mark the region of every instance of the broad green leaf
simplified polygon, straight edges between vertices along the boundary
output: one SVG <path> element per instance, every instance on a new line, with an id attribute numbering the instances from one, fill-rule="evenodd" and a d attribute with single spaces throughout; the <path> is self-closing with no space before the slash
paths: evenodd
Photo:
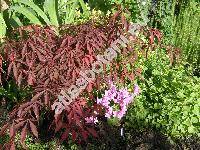
<path id="1" fill-rule="evenodd" d="M 83 12 L 88 18 L 89 14 L 89 13 L 87 9 L 86 5 L 83 0 L 79 0 L 79 4 L 80 3 L 83 10 Z"/>
<path id="2" fill-rule="evenodd" d="M 154 109 L 160 109 L 160 105 L 157 103 L 154 104 Z"/>
<path id="3" fill-rule="evenodd" d="M 131 66 L 129 62 L 128 64 L 126 64 L 128 71 L 131 71 Z"/>
<path id="4" fill-rule="evenodd" d="M 50 18 L 51 24 L 52 25 L 58 26 L 59 24 L 58 25 L 58 20 L 56 6 L 56 1 L 54 0 L 45 0 L 44 5 L 44 9 L 47 14 L 48 14 L 49 18 Z"/>
<path id="5" fill-rule="evenodd" d="M 188 119 L 187 119 L 182 123 L 188 126 L 192 125 L 191 124 L 190 120 Z"/>
<path id="6" fill-rule="evenodd" d="M 12 6 L 11 5 L 10 10 L 14 10 L 14 11 L 22 14 L 29 19 L 31 23 L 35 24 L 42 25 L 38 18 L 27 8 L 19 6 Z"/>
<path id="7" fill-rule="evenodd" d="M 193 126 L 189 126 L 188 128 L 188 132 L 191 133 L 195 133 L 195 127 Z"/>
<path id="8" fill-rule="evenodd" d="M 199 116 L 200 114 L 200 107 L 196 104 L 195 106 L 194 104 L 194 109 L 192 111 L 195 115 Z"/>
<path id="9" fill-rule="evenodd" d="M 23 25 L 19 18 L 14 14 L 13 14 L 10 19 L 9 21 L 11 25 L 11 26 L 16 27 L 23 26 Z"/>
<path id="10" fill-rule="evenodd" d="M 6 33 L 6 26 L 5 22 L 3 18 L 3 13 L 0 13 L 0 27 L 1 25 L 0 30 L 0 39 L 4 37 Z"/>
<path id="11" fill-rule="evenodd" d="M 19 3 L 25 4 L 26 5 L 33 9 L 38 15 L 39 16 L 45 21 L 47 25 L 50 25 L 51 23 L 46 15 L 37 5 L 30 1 L 24 0 L 19 0 Z"/>
<path id="12" fill-rule="evenodd" d="M 199 121 L 197 117 L 192 117 L 191 120 L 192 123 L 198 123 Z"/>

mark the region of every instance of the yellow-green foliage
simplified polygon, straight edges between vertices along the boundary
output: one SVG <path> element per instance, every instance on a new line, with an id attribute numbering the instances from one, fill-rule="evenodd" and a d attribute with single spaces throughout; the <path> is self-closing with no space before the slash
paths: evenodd
<path id="1" fill-rule="evenodd" d="M 159 55 L 159 58 L 155 53 L 150 56 L 144 63 L 144 81 L 140 81 L 139 85 L 142 91 L 141 95 L 137 99 L 134 104 L 129 111 L 127 118 L 127 125 L 132 126 L 140 127 L 144 125 L 156 126 L 159 129 L 165 133 L 173 137 L 181 137 L 193 135 L 197 135 L 200 136 L 200 98 L 200 78 L 191 76 L 182 65 L 176 66 L 172 68 L 169 64 L 168 57 Z"/>

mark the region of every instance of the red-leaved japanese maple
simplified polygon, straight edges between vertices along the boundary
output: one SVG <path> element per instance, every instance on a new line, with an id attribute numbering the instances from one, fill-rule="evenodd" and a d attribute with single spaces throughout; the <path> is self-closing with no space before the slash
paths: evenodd
<path id="1" fill-rule="evenodd" d="M 91 22 L 75 26 L 63 26 L 60 30 L 60 36 L 57 36 L 53 28 L 53 27 L 28 26 L 19 28 L 12 34 L 16 36 L 17 34 L 17 39 L 7 39 L 2 48 L 3 52 L 4 60 L 8 62 L 7 77 L 12 76 L 19 87 L 31 86 L 33 90 L 31 99 L 26 99 L 24 103 L 17 106 L 10 114 L 9 119 L 1 129 L 0 135 L 4 135 L 9 128 L 10 142 L 4 145 L 4 146 L 11 149 L 15 148 L 14 138 L 17 132 L 20 131 L 20 141 L 25 148 L 24 142 L 28 131 L 38 138 L 38 129 L 37 129 L 42 108 L 50 111 L 50 113 L 55 114 L 51 109 L 51 105 L 58 101 L 58 96 L 62 89 L 68 89 L 80 76 L 79 72 L 86 70 L 91 69 L 91 64 L 97 59 L 96 56 L 103 53 L 121 34 L 129 38 L 130 34 L 127 32 L 130 25 L 120 11 L 117 11 L 105 24 L 97 25 Z M 160 42 L 160 32 L 151 30 L 145 33 L 147 34 L 150 33 L 150 43 L 146 44 L 136 37 L 128 43 L 126 48 L 122 48 L 121 59 L 116 59 L 111 62 L 109 72 L 106 71 L 106 67 L 104 64 L 104 72 L 98 75 L 94 82 L 89 83 L 85 90 L 82 91 L 77 99 L 72 102 L 61 114 L 55 115 L 52 119 L 52 123 L 48 125 L 49 129 L 53 129 L 55 133 L 59 132 L 61 136 L 61 140 L 67 140 L 69 135 L 71 134 L 73 140 L 81 141 L 82 139 L 87 140 L 89 135 L 96 137 L 98 136 L 93 126 L 85 124 L 85 118 L 89 116 L 93 115 L 94 110 L 100 112 L 101 110 L 99 106 L 95 104 L 91 107 L 87 104 L 87 97 L 95 102 L 92 92 L 93 88 L 100 89 L 102 83 L 106 82 L 106 77 L 108 74 L 112 76 L 115 81 L 117 80 L 123 83 L 127 78 L 130 80 L 134 80 L 135 75 L 141 76 L 141 68 L 135 68 L 134 63 L 137 58 L 137 51 L 134 50 L 134 44 L 141 45 L 143 54 L 145 55 L 145 49 L 149 49 L 153 44 L 154 36 L 156 36 Z M 128 71 L 126 64 L 130 63 L 134 69 Z M 2 57 L 0 57 L 0 66 L 2 63 Z"/>

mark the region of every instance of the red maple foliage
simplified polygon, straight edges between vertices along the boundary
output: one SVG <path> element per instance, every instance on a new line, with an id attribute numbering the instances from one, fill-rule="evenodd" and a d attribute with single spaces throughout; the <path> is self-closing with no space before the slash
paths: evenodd
<path id="1" fill-rule="evenodd" d="M 17 132 L 21 130 L 21 142 L 23 145 L 27 132 L 30 131 L 37 137 L 38 137 L 37 125 L 39 121 L 41 107 L 46 107 L 47 109 L 51 109 L 51 105 L 57 101 L 58 101 L 58 95 L 62 89 L 68 89 L 71 85 L 75 84 L 76 79 L 80 76 L 79 72 L 90 68 L 92 63 L 96 60 L 96 55 L 102 52 L 106 48 L 115 40 L 118 38 L 117 32 L 123 32 L 123 25 L 118 21 L 116 21 L 120 13 L 118 12 L 109 20 L 110 22 L 106 25 L 96 26 L 90 22 L 79 26 L 70 26 L 67 30 L 71 32 L 66 32 L 59 38 L 51 27 L 29 26 L 19 28 L 13 35 L 19 33 L 18 39 L 7 39 L 5 44 L 3 46 L 5 60 L 8 62 L 7 77 L 13 75 L 15 80 L 18 85 L 24 87 L 30 85 L 33 89 L 33 97 L 29 99 L 11 112 L 9 121 L 2 127 L 1 134 L 5 133 L 6 129 L 9 128 L 10 134 L 10 146 L 14 148 L 14 142 L 13 140 Z M 95 130 L 91 127 L 86 127 L 84 119 L 86 116 L 91 115 L 91 108 L 87 107 L 87 102 L 85 98 L 80 96 L 77 100 L 72 103 L 61 115 L 55 115 L 54 121 L 53 121 L 55 132 L 65 129 L 60 139 L 65 140 L 71 132 L 74 140 L 80 135 L 86 140 L 89 134 L 97 137 Z M 96 82 L 89 83 L 89 84 L 84 92 L 90 92 L 93 87 L 96 86 Z"/>
<path id="2" fill-rule="evenodd" d="M 14 32 L 13 35 L 18 35 L 18 39 L 7 39 L 5 44 L 3 45 L 4 55 L 4 59 L 8 62 L 7 77 L 12 76 L 17 84 L 22 87 L 31 86 L 33 90 L 32 98 L 26 100 L 26 102 L 17 106 L 10 114 L 10 119 L 2 128 L 0 134 L 1 135 L 5 133 L 9 128 L 10 142 L 5 145 L 13 149 L 15 148 L 14 139 L 17 132 L 21 130 L 21 143 L 25 148 L 24 141 L 29 130 L 36 137 L 38 137 L 38 132 L 37 127 L 39 123 L 39 119 L 42 107 L 51 111 L 51 105 L 58 101 L 58 96 L 62 89 L 67 89 L 72 85 L 74 85 L 77 78 L 80 77 L 80 71 L 91 69 L 91 64 L 97 59 L 97 55 L 103 53 L 114 41 L 118 39 L 120 35 L 129 36 L 128 29 L 130 25 L 120 11 L 117 11 L 105 24 L 97 25 L 91 22 L 90 22 L 76 26 L 63 26 L 60 31 L 60 36 L 57 36 L 53 28 L 49 27 L 31 26 L 21 27 Z M 118 80 L 123 83 L 128 79 L 130 80 L 134 80 L 135 76 L 141 76 L 141 68 L 135 68 L 134 63 L 138 57 L 137 51 L 134 50 L 134 44 L 138 44 L 148 49 L 149 45 L 146 45 L 135 36 L 135 39 L 128 43 L 127 46 L 122 48 L 122 54 L 121 59 L 116 59 L 111 62 L 109 73 L 104 64 L 104 72 L 98 75 L 95 81 L 89 83 L 85 90 L 84 89 L 77 99 L 74 101 L 59 115 L 54 115 L 54 118 L 48 126 L 56 132 L 61 132 L 61 140 L 66 140 L 71 133 L 73 140 L 86 140 L 90 134 L 97 138 L 97 134 L 94 127 L 85 123 L 85 117 L 93 115 L 94 110 L 101 111 L 97 105 L 90 107 L 87 102 L 87 97 L 93 100 L 95 99 L 91 93 L 93 88 L 100 89 L 101 83 L 106 82 L 106 75 L 111 75 L 114 80 Z M 154 44 L 152 40 L 154 35 L 160 40 L 160 34 L 154 30 L 150 36 L 150 44 Z M 126 66 L 127 62 L 131 64 L 133 69 L 129 71 Z M 0 57 L 0 69 L 2 66 L 2 57 Z"/>

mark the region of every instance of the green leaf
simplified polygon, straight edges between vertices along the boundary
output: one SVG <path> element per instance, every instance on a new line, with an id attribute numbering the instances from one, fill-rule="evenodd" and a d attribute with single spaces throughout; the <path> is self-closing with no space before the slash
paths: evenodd
<path id="1" fill-rule="evenodd" d="M 6 26 L 5 22 L 3 18 L 3 13 L 0 13 L 0 27 L 1 25 L 0 30 L 0 39 L 4 37 L 6 33 Z"/>
<path id="2" fill-rule="evenodd" d="M 129 71 L 131 71 L 131 66 L 129 62 L 128 64 L 126 64 L 128 72 Z"/>
<path id="3" fill-rule="evenodd" d="M 155 109 L 160 109 L 160 107 L 159 103 L 155 103 L 154 106 Z"/>
<path id="4" fill-rule="evenodd" d="M 188 128 L 188 132 L 191 133 L 195 133 L 195 127 L 193 126 L 189 126 Z"/>
<path id="5" fill-rule="evenodd" d="M 192 117 L 191 120 L 192 123 L 198 123 L 199 122 L 197 117 Z"/>
<path id="6" fill-rule="evenodd" d="M 0 95 L 2 95 L 6 93 L 6 90 L 4 88 L 0 88 Z"/>
<path id="7" fill-rule="evenodd" d="M 190 110 L 190 106 L 183 106 L 183 111 L 189 111 Z"/>
<path id="8" fill-rule="evenodd" d="M 46 15 L 37 5 L 30 1 L 24 0 L 19 0 L 19 4 L 20 3 L 24 4 L 28 6 L 35 11 L 38 15 L 39 16 L 45 21 L 47 25 L 50 25 L 51 23 Z"/>
<path id="9" fill-rule="evenodd" d="M 16 27 L 23 26 L 23 25 L 19 18 L 14 14 L 13 14 L 10 19 L 9 21 L 11 25 L 12 26 L 16 28 Z"/>
<path id="10" fill-rule="evenodd" d="M 181 132 L 184 132 L 184 127 L 181 123 L 178 127 L 178 130 L 181 130 Z"/>
<path id="11" fill-rule="evenodd" d="M 65 22 L 65 24 L 69 24 L 73 22 L 74 18 L 74 16 L 77 6 L 78 5 L 77 0 L 76 0 L 72 3 L 74 4 L 70 7 L 69 11 L 70 13 L 66 15 Z"/>
<path id="12" fill-rule="evenodd" d="M 194 109 L 192 111 L 195 115 L 199 116 L 200 114 L 200 107 L 196 104 L 195 106 L 194 104 Z"/>
<path id="13" fill-rule="evenodd" d="M 44 9 L 46 13 L 47 13 L 50 19 L 51 23 L 51 25 L 59 26 L 57 25 L 59 25 L 58 22 L 57 12 L 56 8 L 56 4 L 55 0 L 45 0 L 44 5 Z"/>
<path id="14" fill-rule="evenodd" d="M 182 123 L 188 126 L 192 125 L 191 124 L 189 119 L 187 119 Z"/>
<path id="15" fill-rule="evenodd" d="M 173 110 L 174 112 L 178 112 L 180 109 L 180 107 L 176 106 Z"/>
<path id="16" fill-rule="evenodd" d="M 115 117 L 113 118 L 108 119 L 108 124 L 111 125 L 117 125 L 115 126 L 119 125 L 119 119 Z"/>
<path id="17" fill-rule="evenodd" d="M 12 6 L 11 5 L 10 10 L 13 10 L 14 11 L 22 14 L 29 19 L 31 23 L 35 24 L 42 25 L 38 18 L 31 12 L 28 8 L 20 6 Z"/>
<path id="18" fill-rule="evenodd" d="M 87 9 L 86 5 L 83 0 L 79 0 L 80 3 L 83 10 L 84 16 L 85 14 L 88 18 L 89 16 L 89 11 Z"/>
<path id="19" fill-rule="evenodd" d="M 184 92 L 185 91 L 181 90 L 177 93 L 177 96 L 180 98 L 184 98 L 185 97 Z"/>

